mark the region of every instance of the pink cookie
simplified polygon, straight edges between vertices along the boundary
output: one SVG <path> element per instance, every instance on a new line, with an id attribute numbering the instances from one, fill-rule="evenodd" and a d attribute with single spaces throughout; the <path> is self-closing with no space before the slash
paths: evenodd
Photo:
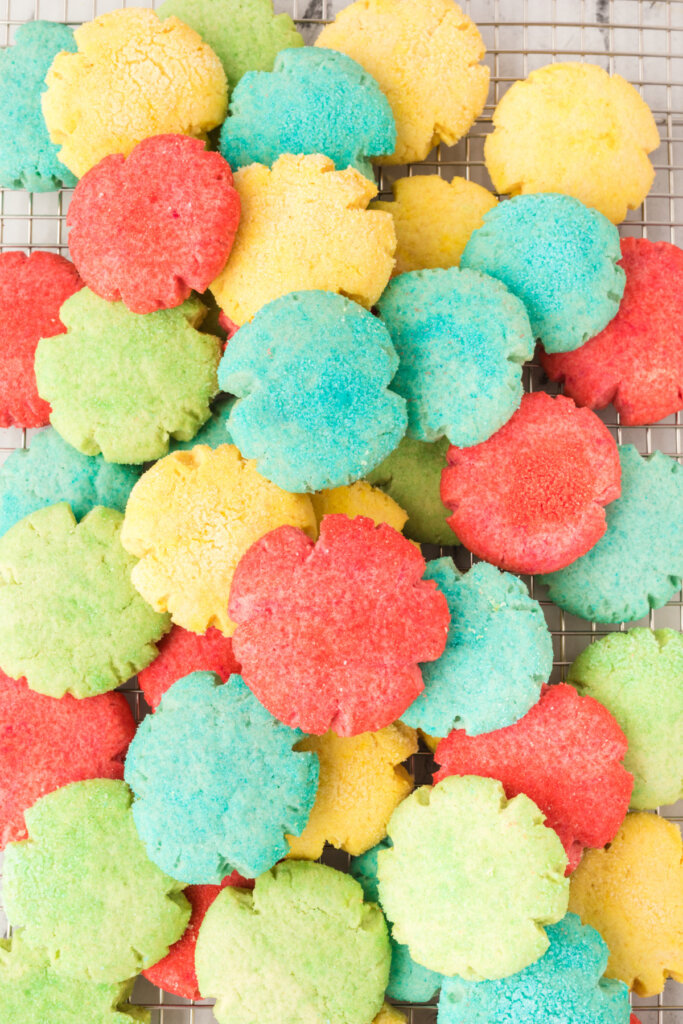
<path id="1" fill-rule="evenodd" d="M 233 653 L 231 639 L 225 636 L 216 628 L 209 628 L 203 636 L 174 625 L 171 630 L 157 645 L 159 654 L 150 666 L 138 673 L 138 680 L 146 701 L 154 711 L 165 692 L 179 679 L 197 670 L 214 672 L 225 682 L 231 674 L 241 672 Z"/>

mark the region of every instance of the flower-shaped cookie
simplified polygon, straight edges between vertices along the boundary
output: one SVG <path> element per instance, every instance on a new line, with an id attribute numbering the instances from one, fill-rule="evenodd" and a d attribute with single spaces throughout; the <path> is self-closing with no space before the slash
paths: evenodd
<path id="1" fill-rule="evenodd" d="M 196 671 L 213 672 L 224 682 L 233 674 L 239 674 L 240 669 L 232 650 L 232 641 L 215 628 L 210 628 L 202 635 L 186 630 L 179 626 L 173 626 L 170 631 L 158 644 L 158 656 L 147 668 L 138 673 L 138 682 L 147 702 L 154 711 L 163 695 L 177 680 Z"/>
<path id="2" fill-rule="evenodd" d="M 230 596 L 229 614 L 238 624 L 232 641 L 245 681 L 264 705 L 282 721 L 318 736 L 332 729 L 342 737 L 379 729 L 395 721 L 423 688 L 419 663 L 435 660 L 444 652 L 449 618 L 446 600 L 432 581 L 423 580 L 425 562 L 417 547 L 384 523 L 377 527 L 368 519 L 332 515 L 323 519 L 316 545 L 301 531 L 286 527 L 273 531 L 251 547 L 236 569 Z"/>
<path id="3" fill-rule="evenodd" d="M 386 523 L 398 532 L 402 532 L 407 516 L 403 509 L 388 495 L 378 488 L 372 486 L 365 481 L 357 481 L 349 485 L 321 491 L 310 496 L 318 526 L 325 515 L 341 514 L 351 518 L 362 516 L 369 518 L 376 524 Z"/>
<path id="4" fill-rule="evenodd" d="M 329 157 L 318 155 L 299 156 L 283 155 L 270 168 L 257 164 L 239 170 L 234 179 L 242 204 L 241 221 L 229 263 L 210 287 L 220 307 L 235 325 L 247 323 L 262 306 L 287 293 L 299 290 L 324 290 L 342 294 L 369 308 L 376 302 L 386 285 L 393 269 L 396 238 L 392 220 L 388 214 L 365 209 L 377 192 L 376 186 L 352 167 L 337 171 Z"/>

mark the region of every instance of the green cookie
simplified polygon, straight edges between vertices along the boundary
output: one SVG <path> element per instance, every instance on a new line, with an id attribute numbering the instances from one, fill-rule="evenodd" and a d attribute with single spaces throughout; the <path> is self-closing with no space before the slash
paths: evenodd
<path id="1" fill-rule="evenodd" d="M 135 828 L 131 807 L 132 793 L 122 781 L 98 779 L 70 784 L 42 798 L 24 814 L 30 839 L 19 843 L 9 843 L 5 852 L 3 890 L 6 911 L 11 925 L 23 928 L 22 939 L 32 948 L 44 950 L 53 969 L 61 975 L 104 983 L 122 982 L 158 962 L 185 931 L 191 911 L 181 885 L 149 861 Z"/>
<path id="2" fill-rule="evenodd" d="M 25 676 L 31 689 L 58 698 L 68 692 L 77 697 L 86 697 L 112 690 L 152 662 L 158 653 L 155 643 L 170 627 L 170 616 L 155 612 L 134 589 L 129 575 L 137 560 L 122 548 L 120 536 L 123 514 L 98 506 L 77 524 L 69 505 L 62 503 L 38 510 L 17 523 L 0 538 L 0 669 L 13 678 Z"/>
<path id="3" fill-rule="evenodd" d="M 231 888 L 224 889 L 211 906 L 200 929 L 195 959 L 199 989 L 205 998 L 216 998 L 215 1015 L 220 1024 L 251 1024 L 269 1021 L 291 1024 L 368 1024 L 381 1008 L 389 975 L 390 949 L 386 923 L 377 905 L 363 902 L 363 889 L 351 876 L 314 862 L 289 860 L 257 878 L 254 892 Z"/>
<path id="4" fill-rule="evenodd" d="M 640 810 L 653 809 L 660 805 L 672 804 L 683 797 L 683 635 L 671 629 L 652 630 L 635 628 L 626 633 L 615 632 L 594 643 L 579 655 L 569 670 L 567 680 L 581 693 L 593 697 L 610 711 L 626 735 L 629 745 L 623 764 L 635 777 L 631 807 Z"/>
<path id="5" fill-rule="evenodd" d="M 66 441 L 88 456 L 102 453 L 106 461 L 133 464 L 163 457 L 169 450 L 169 437 L 184 441 L 190 440 L 210 415 L 210 401 L 218 391 L 217 368 L 222 349 L 219 339 L 197 330 L 207 310 L 196 296 L 175 308 L 142 315 L 131 312 L 122 302 L 108 302 L 85 288 L 68 298 L 59 311 L 67 332 L 40 340 L 36 353 L 35 368 L 39 394 L 52 405 L 51 424 Z"/>

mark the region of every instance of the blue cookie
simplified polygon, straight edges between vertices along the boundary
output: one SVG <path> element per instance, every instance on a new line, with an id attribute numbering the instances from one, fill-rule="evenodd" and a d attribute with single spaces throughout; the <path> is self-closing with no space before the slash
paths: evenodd
<path id="1" fill-rule="evenodd" d="M 37 192 L 52 191 L 61 187 L 73 188 L 78 180 L 57 158 L 58 146 L 51 142 L 41 109 L 41 95 L 45 90 L 45 77 L 56 55 L 62 51 L 75 52 L 77 48 L 72 30 L 67 25 L 45 21 L 32 21 L 21 26 L 16 33 L 14 46 L 0 51 L 0 186 Z"/>
<path id="2" fill-rule="evenodd" d="M 411 957 L 407 946 L 397 943 L 390 935 L 391 949 L 391 966 L 387 994 L 392 999 L 414 1003 L 424 1003 L 430 1001 L 442 983 L 442 976 L 415 962 Z M 377 856 L 380 851 L 391 846 L 391 841 L 388 837 L 361 856 L 351 858 L 350 873 L 360 884 L 363 889 L 366 901 L 379 904 L 379 898 L 377 872 Z"/>
<path id="3" fill-rule="evenodd" d="M 403 722 L 434 736 L 444 737 L 453 729 L 463 728 L 470 736 L 505 728 L 517 721 L 538 701 L 542 685 L 548 681 L 553 663 L 552 640 L 540 605 L 530 597 L 522 580 L 487 563 L 478 563 L 465 574 L 459 574 L 450 557 L 428 562 L 425 578 L 434 580 L 446 597 L 451 615 L 446 649 L 439 660 L 421 666 L 425 689 L 401 717 Z"/>
<path id="4" fill-rule="evenodd" d="M 230 115 L 222 126 L 219 147 L 222 154 L 234 170 L 252 163 L 272 165 L 281 154 L 323 154 L 332 159 L 339 170 L 352 166 L 369 178 L 374 178 L 369 157 L 392 154 L 396 141 L 396 128 L 390 105 L 374 78 L 347 55 L 331 50 L 308 47 L 280 51 L 272 72 L 253 71 L 245 74 L 233 92 L 230 104 Z"/>
<path id="5" fill-rule="evenodd" d="M 213 403 L 211 415 L 209 419 L 192 439 L 186 442 L 172 441 L 169 445 L 169 451 L 190 450 L 197 445 L 207 445 L 213 449 L 222 444 L 233 444 L 228 428 L 228 421 L 235 399 L 227 396 L 222 396 Z"/>
<path id="6" fill-rule="evenodd" d="M 506 423 L 519 406 L 523 392 L 521 380 L 522 363 L 533 355 L 534 342 L 529 321 L 522 303 L 494 278 L 473 272 L 452 268 L 408 272 L 391 281 L 377 305 L 401 361 L 392 387 L 407 400 L 409 436 L 432 443 L 445 435 L 455 446 L 466 447 L 482 443 Z"/>
<path id="7" fill-rule="evenodd" d="M 266 305 L 230 341 L 219 367 L 219 387 L 238 397 L 227 423 L 234 443 L 245 458 L 256 459 L 259 473 L 288 492 L 315 491 L 344 485 L 361 478 L 378 465 L 398 444 L 406 431 L 405 401 L 389 388 L 399 362 L 386 329 L 371 313 L 344 297 L 325 291 L 292 292 Z"/>
<path id="8" fill-rule="evenodd" d="M 306 824 L 318 790 L 319 768 L 317 754 L 292 750 L 304 734 L 279 722 L 261 706 L 239 676 L 233 675 L 223 684 L 214 672 L 195 672 L 177 681 L 164 695 L 156 711 L 142 722 L 127 753 L 124 776 L 134 793 L 133 813 L 138 832 L 153 862 L 189 884 L 218 883 L 235 869 L 245 877 L 253 878 L 268 870 L 289 851 L 286 834 L 300 835 Z"/>
<path id="9" fill-rule="evenodd" d="M 607 623 L 631 622 L 648 615 L 650 609 L 662 607 L 680 589 L 683 576 L 683 467 L 659 451 L 644 460 L 633 445 L 619 446 L 621 469 L 621 497 L 606 506 L 607 531 L 593 548 L 566 568 L 539 577 L 540 581 L 548 586 L 550 599 L 561 608 L 584 619 Z"/>
<path id="10" fill-rule="evenodd" d="M 534 333 L 549 353 L 572 351 L 599 333 L 616 315 L 625 288 L 625 273 L 618 263 L 621 258 L 618 230 L 606 217 L 569 196 L 552 193 L 525 194 L 502 203 L 485 215 L 482 227 L 473 232 L 462 255 L 460 266 L 491 274 L 506 285 L 526 306 Z"/>
<path id="11" fill-rule="evenodd" d="M 108 463 L 101 455 L 91 456 L 84 455 L 65 442 L 55 430 L 48 428 L 33 436 L 29 450 L 15 450 L 0 468 L 0 536 L 20 520 L 39 509 L 61 502 L 69 503 L 78 522 L 94 508 L 101 505 L 124 513 L 129 493 L 141 475 L 142 467 Z"/>
<path id="12" fill-rule="evenodd" d="M 628 989 L 624 982 L 604 978 L 609 952 L 599 933 L 589 926 L 584 926 L 577 915 L 569 913 L 559 922 L 545 927 L 550 944 L 547 952 L 538 960 L 518 973 L 495 981 L 471 982 L 457 976 L 444 978 L 438 1009 L 438 1024 L 524 1024 L 629 1024 L 630 1012 Z"/>

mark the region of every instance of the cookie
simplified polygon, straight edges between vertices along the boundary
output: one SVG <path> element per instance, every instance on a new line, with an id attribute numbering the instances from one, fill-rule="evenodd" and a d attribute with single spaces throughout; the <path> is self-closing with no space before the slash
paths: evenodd
<path id="1" fill-rule="evenodd" d="M 16 426 L 33 428 L 46 425 L 50 418 L 50 406 L 38 396 L 34 370 L 35 353 L 39 340 L 63 333 L 66 328 L 60 319 L 60 308 L 65 301 L 83 286 L 74 265 L 56 253 L 34 252 L 29 256 L 19 251 L 0 252 L 0 427 Z"/>
<path id="2" fill-rule="evenodd" d="M 393 938 L 408 946 L 413 959 L 434 971 L 473 980 L 501 978 L 521 969 L 541 957 L 549 945 L 543 926 L 558 921 L 567 910 L 568 880 L 564 876 L 566 858 L 558 836 L 544 825 L 542 812 L 524 794 L 507 801 L 499 781 L 471 776 L 447 778 L 433 788 L 421 787 L 399 805 L 390 820 L 388 832 L 394 846 L 378 853 L 379 896 L 385 913 L 393 923 Z"/>
<path id="3" fill-rule="evenodd" d="M 374 181 L 370 158 L 393 152 L 396 139 L 396 130 L 391 107 L 375 80 L 356 61 L 337 51 L 305 47 L 285 50 L 276 57 L 272 71 L 251 71 L 243 77 L 231 97 L 229 115 L 221 128 L 219 150 L 234 170 L 256 162 L 270 166 L 283 154 L 326 154 L 340 171 L 350 166 Z"/>
<path id="4" fill-rule="evenodd" d="M 322 736 L 309 736 L 299 742 L 296 749 L 314 752 L 320 761 L 320 780 L 315 802 L 306 826 L 299 837 L 289 836 L 290 857 L 316 860 L 322 855 L 325 842 L 354 856 L 365 853 L 385 836 L 387 823 L 394 809 L 412 790 L 415 780 L 401 764 L 418 751 L 417 733 L 398 722 L 376 732 L 368 732 L 352 737 L 341 737 L 331 731 Z"/>
<path id="5" fill-rule="evenodd" d="M 215 673 L 224 682 L 233 674 L 239 674 L 240 668 L 233 654 L 231 638 L 224 636 L 217 628 L 209 628 L 203 636 L 177 626 L 173 626 L 170 631 L 158 644 L 158 656 L 149 666 L 138 673 L 138 682 L 147 703 L 154 711 L 165 692 L 178 680 L 196 671 Z"/>
<path id="6" fill-rule="evenodd" d="M 99 506 L 77 524 L 69 505 L 62 503 L 38 510 L 15 525 L 0 540 L 0 669 L 14 678 L 25 676 L 31 689 L 54 698 L 68 693 L 82 699 L 114 689 L 152 661 L 157 654 L 155 643 L 171 626 L 167 616 L 154 611 L 134 590 L 129 574 L 136 561 L 121 547 L 122 514 Z"/>
<path id="7" fill-rule="evenodd" d="M 300 290 L 319 290 L 341 293 L 370 309 L 383 292 L 392 271 L 396 237 L 390 215 L 365 209 L 376 193 L 376 186 L 353 168 L 335 171 L 333 161 L 322 155 L 283 155 L 269 168 L 259 164 L 243 168 L 235 174 L 235 186 L 240 196 L 242 211 L 240 225 L 228 265 L 210 286 L 217 302 L 232 323 L 238 327 L 249 321 L 262 306 L 287 293 Z"/>
<path id="8" fill-rule="evenodd" d="M 683 467 L 659 451 L 643 459 L 633 445 L 622 446 L 618 447 L 621 466 L 621 496 L 606 509 L 607 530 L 595 547 L 571 566 L 542 577 L 540 582 L 547 585 L 550 599 L 562 609 L 587 620 L 618 623 L 634 621 L 646 616 L 651 609 L 663 606 L 680 589 L 683 576 L 683 523 L 680 516 L 683 503 Z"/>
<path id="9" fill-rule="evenodd" d="M 70 784 L 42 798 L 25 814 L 29 840 L 9 844 L 4 855 L 3 894 L 7 916 L 30 948 L 44 950 L 55 973 L 91 981 L 115 983 L 125 980 L 164 957 L 185 930 L 191 910 L 180 885 L 149 861 L 134 826 L 130 792 L 123 781 L 97 779 Z"/>
<path id="10" fill-rule="evenodd" d="M 361 886 L 350 876 L 313 862 L 286 862 L 258 878 L 253 893 L 225 888 L 209 909 L 200 930 L 196 954 L 197 977 L 203 997 L 216 999 L 214 1013 L 220 1024 L 253 1024 L 254 1020 L 286 1020 L 291 1024 L 321 1024 L 332 1020 L 337 1024 L 366 1024 L 382 1008 L 389 967 L 389 945 L 385 920 L 376 905 L 364 903 Z"/>
<path id="11" fill-rule="evenodd" d="M 572 878 L 570 894 L 570 909 L 601 934 L 611 953 L 606 971 L 607 977 L 620 979 L 640 996 L 649 997 L 662 992 L 667 977 L 683 982 L 683 876 L 681 835 L 677 826 L 656 815 L 637 813 L 628 815 L 618 834 L 607 849 L 588 852 Z"/>
<path id="12" fill-rule="evenodd" d="M 545 824 L 557 832 L 568 858 L 567 873 L 574 871 L 586 847 L 601 848 L 613 839 L 626 815 L 633 786 L 633 777 L 622 764 L 627 748 L 627 740 L 615 719 L 601 704 L 589 697 L 581 697 L 567 684 L 544 687 L 539 701 L 515 724 L 484 735 L 469 738 L 463 730 L 455 730 L 438 744 L 435 758 L 440 767 L 434 777 L 436 783 L 450 776 L 480 775 L 499 780 L 509 800 L 522 792 L 533 801 L 545 816 Z"/>
<path id="13" fill-rule="evenodd" d="M 683 796 L 683 635 L 675 630 L 633 629 L 626 633 L 615 632 L 603 637 L 585 649 L 569 668 L 566 680 L 580 692 L 595 698 L 609 710 L 625 733 L 629 744 L 623 764 L 635 776 L 631 807 L 638 809 L 652 809 L 674 803 Z"/>
<path id="14" fill-rule="evenodd" d="M 447 269 L 458 265 L 466 244 L 472 232 L 481 226 L 485 214 L 496 205 L 496 199 L 488 190 L 472 181 L 456 176 L 450 182 L 437 175 L 419 175 L 401 178 L 392 183 L 393 201 L 374 200 L 369 208 L 391 213 L 397 237 L 395 274 L 437 268 Z"/>
<path id="15" fill-rule="evenodd" d="M 377 730 L 395 721 L 423 688 L 419 663 L 433 661 L 444 652 L 449 616 L 446 600 L 433 581 L 423 580 L 425 561 L 416 546 L 385 524 L 376 527 L 370 519 L 332 515 L 322 521 L 316 545 L 301 531 L 285 526 L 268 534 L 250 548 L 236 569 L 230 594 L 229 614 L 238 624 L 233 639 L 235 654 L 242 667 L 243 678 L 261 702 L 280 720 L 317 736 L 332 729 L 342 737 Z"/>
<path id="16" fill-rule="evenodd" d="M 683 251 L 670 243 L 630 237 L 621 239 L 621 265 L 626 275 L 625 291 L 617 314 L 601 333 L 574 352 L 541 356 L 542 365 L 551 380 L 563 382 L 565 392 L 579 405 L 602 409 L 611 401 L 619 414 L 621 423 L 626 426 L 644 425 L 659 421 L 683 408 L 683 345 L 679 326 L 683 317 Z"/>
<path id="17" fill-rule="evenodd" d="M 321 491 L 310 496 L 318 526 L 326 515 L 341 514 L 351 518 L 363 516 L 372 520 L 375 524 L 386 523 L 398 532 L 402 531 L 407 519 L 407 514 L 391 497 L 378 488 L 372 486 L 365 481 L 357 481 L 349 485 Z"/>
<path id="18" fill-rule="evenodd" d="M 270 868 L 289 851 L 285 833 L 301 834 L 315 801 L 319 775 L 318 756 L 292 749 L 304 735 L 277 721 L 263 708 L 236 674 L 223 683 L 215 673 L 199 671 L 178 680 L 163 697 L 157 711 L 142 722 L 126 756 L 125 779 L 134 794 L 133 817 L 150 859 L 166 872 L 188 884 L 217 884 L 233 869 L 252 879 Z"/>
<path id="19" fill-rule="evenodd" d="M 381 164 L 401 164 L 423 160 L 437 142 L 452 146 L 467 132 L 484 108 L 489 89 L 489 69 L 480 63 L 486 51 L 481 36 L 474 24 L 453 0 L 357 0 L 338 13 L 334 21 L 323 28 L 314 45 L 341 51 L 357 61 L 376 79 L 389 101 L 396 121 L 397 139 L 393 153 L 378 160 Z"/>
<path id="20" fill-rule="evenodd" d="M 569 913 L 558 924 L 548 925 L 547 934 L 550 944 L 543 957 L 511 977 L 479 983 L 456 977 L 444 978 L 439 1003 L 438 1024 L 529 1024 L 628 1024 L 630 1017 L 628 990 L 624 984 L 603 977 L 609 954 L 606 944 L 593 928 L 582 925 L 577 915 Z"/>
<path id="21" fill-rule="evenodd" d="M 220 389 L 237 396 L 228 424 L 230 435 L 244 457 L 254 460 L 261 475 L 289 492 L 315 491 L 350 484 L 379 464 L 399 443 L 407 428 L 405 401 L 389 387 L 398 369 L 398 359 L 388 332 L 375 316 L 347 298 L 324 291 L 293 292 L 268 304 L 232 338 L 220 363 L 218 378 Z"/>
<path id="22" fill-rule="evenodd" d="M 158 311 L 143 317 L 129 311 L 122 302 L 111 303 L 84 288 L 61 306 L 60 314 L 67 332 L 38 342 L 35 365 L 39 394 L 52 405 L 51 423 L 64 439 L 87 456 L 101 453 L 109 462 L 138 463 L 162 457 L 168 450 L 170 437 L 189 441 L 210 415 L 209 403 L 218 390 L 216 373 L 221 351 L 219 339 L 199 332 L 205 306 L 194 296 L 175 309 Z"/>
<path id="23" fill-rule="evenodd" d="M 606 531 L 606 506 L 620 495 L 620 471 L 617 447 L 606 426 L 588 409 L 578 409 L 569 398 L 537 392 L 523 396 L 520 408 L 502 428 L 485 443 L 469 449 L 450 448 L 447 467 L 442 473 L 441 498 L 452 513 L 449 524 L 465 546 L 475 555 L 511 572 L 529 573 L 550 572 L 568 565 L 595 546 Z"/>
<path id="24" fill-rule="evenodd" d="M 532 599 L 522 581 L 485 563 L 475 564 L 466 574 L 460 574 L 449 557 L 428 562 L 425 577 L 434 580 L 447 599 L 451 618 L 445 652 L 438 660 L 423 666 L 424 690 L 401 716 L 403 722 L 435 736 L 445 736 L 453 729 L 462 729 L 470 736 L 504 728 L 521 718 L 539 699 L 541 686 L 549 680 L 553 661 L 552 641 L 540 604 Z"/>
<path id="25" fill-rule="evenodd" d="M 423 442 L 406 436 L 378 467 L 366 475 L 369 483 L 382 490 L 408 513 L 408 518 L 403 530 L 406 536 L 415 541 L 443 546 L 449 546 L 459 543 L 446 521 L 450 511 L 443 505 L 440 495 L 441 472 L 445 467 L 449 442 L 445 437 L 434 443 Z"/>
<path id="26" fill-rule="evenodd" d="M 404 1013 L 394 1006 L 387 1003 L 384 1003 L 379 1013 L 373 1020 L 373 1024 L 409 1024 L 408 1019 Z"/>
<path id="27" fill-rule="evenodd" d="M 186 629 L 202 634 L 213 625 L 229 637 L 236 625 L 228 615 L 228 600 L 235 567 L 249 547 L 267 532 L 285 524 L 304 529 L 311 536 L 315 536 L 316 524 L 310 499 L 304 495 L 289 495 L 257 473 L 254 463 L 244 460 L 234 445 L 222 445 L 213 450 L 205 446 L 171 454 L 147 471 L 133 490 L 128 503 L 122 535 L 123 546 L 141 560 L 132 573 L 133 584 L 155 609 L 170 612 L 174 622 Z"/>
<path id="28" fill-rule="evenodd" d="M 75 29 L 76 53 L 59 53 L 46 76 L 47 88 L 42 96 L 42 109 L 52 142 L 59 146 L 59 159 L 79 178 L 106 156 L 117 153 L 127 156 L 138 142 L 153 135 L 176 134 L 202 137 L 223 121 L 227 111 L 227 81 L 219 59 L 194 30 L 173 16 L 161 20 L 153 10 L 138 8 L 122 8 L 105 13 Z"/>
<path id="29" fill-rule="evenodd" d="M 203 293 L 223 268 L 230 254 L 239 221 L 240 205 L 230 168 L 218 153 L 206 151 L 203 140 L 168 134 L 145 139 L 134 147 L 127 157 L 116 153 L 101 160 L 78 182 L 67 213 L 70 254 L 85 284 L 95 293 L 111 302 L 122 300 L 132 312 L 143 314 L 177 306 L 189 299 L 193 289 Z"/>
<path id="30" fill-rule="evenodd" d="M 41 108 L 41 94 L 45 88 L 44 79 L 55 56 L 61 51 L 75 51 L 76 47 L 73 32 L 67 25 L 38 20 L 26 22 L 16 29 L 13 46 L 7 46 L 0 53 L 0 187 L 40 192 L 73 187 L 77 180 L 58 158 L 56 146 L 51 142 Z"/>
<path id="31" fill-rule="evenodd" d="M 107 463 L 102 456 L 85 456 L 65 442 L 55 430 L 49 428 L 31 437 L 29 449 L 15 449 L 0 467 L 0 535 L 4 534 L 9 528 L 34 511 L 62 501 L 68 502 L 78 521 L 100 504 L 123 513 L 130 492 L 140 475 L 140 467 Z"/>
<path id="32" fill-rule="evenodd" d="M 175 451 L 190 450 L 197 445 L 206 445 L 212 448 L 217 448 L 220 444 L 232 443 L 227 424 L 235 399 L 230 396 L 221 395 L 211 404 L 211 413 L 209 418 L 190 441 L 169 440 L 169 451 Z M 206 329 L 206 319 L 201 326 L 202 331 Z"/>
<path id="33" fill-rule="evenodd" d="M 159 16 L 163 18 L 174 15 L 195 30 L 217 55 L 222 63 L 231 92 L 247 71 L 271 71 L 278 52 L 284 49 L 303 46 L 304 42 L 289 15 L 284 13 L 274 15 L 272 0 L 166 0 L 158 9 Z"/>
<path id="34" fill-rule="evenodd" d="M 0 850 L 9 842 L 25 839 L 27 834 L 23 815 L 39 798 L 69 783 L 92 778 L 123 778 L 123 758 L 137 728 L 125 697 L 119 693 L 103 694 L 81 702 L 68 695 L 59 700 L 30 691 L 24 679 L 16 680 L 0 674 Z"/>
<path id="35" fill-rule="evenodd" d="M 427 270 L 402 274 L 391 282 L 376 305 L 398 353 L 400 364 L 392 386 L 407 402 L 409 436 L 431 443 L 446 435 L 453 444 L 468 446 L 482 443 L 509 420 L 522 399 L 521 365 L 533 355 L 534 341 L 526 311 L 521 302 L 494 278 L 453 267 L 447 270 Z"/>
<path id="36" fill-rule="evenodd" d="M 540 339 L 547 353 L 574 351 L 599 333 L 617 313 L 625 285 L 625 272 L 618 262 L 621 257 L 618 231 L 605 216 L 568 196 L 552 193 L 521 196 L 500 204 L 484 216 L 482 227 L 473 232 L 462 255 L 461 266 L 489 274 L 503 283 L 526 306 L 534 336 Z"/>
<path id="37" fill-rule="evenodd" d="M 586 63 L 558 62 L 533 71 L 526 80 L 514 83 L 498 104 L 493 114 L 494 132 L 487 137 L 484 150 L 486 165 L 497 193 L 555 192 L 567 194 L 598 210 L 615 223 L 621 223 L 629 209 L 636 209 L 647 195 L 654 180 L 654 170 L 647 155 L 660 145 L 659 135 L 652 113 L 635 88 L 618 74 L 610 76 L 599 66 Z"/>

